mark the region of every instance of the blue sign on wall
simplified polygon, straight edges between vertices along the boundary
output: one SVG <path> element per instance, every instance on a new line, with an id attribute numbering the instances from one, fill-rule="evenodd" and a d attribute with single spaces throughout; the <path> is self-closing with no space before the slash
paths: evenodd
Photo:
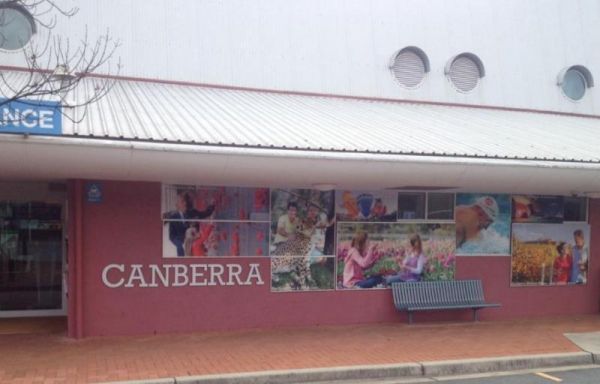
<path id="1" fill-rule="evenodd" d="M 102 185 L 98 182 L 87 182 L 85 186 L 86 199 L 88 203 L 101 203 L 103 199 Z"/>
<path id="2" fill-rule="evenodd" d="M 62 135 L 62 121 L 61 106 L 59 102 L 47 101 L 23 100 L 7 102 L 7 99 L 0 98 L 0 132 L 9 133 L 22 133 L 46 135 Z"/>

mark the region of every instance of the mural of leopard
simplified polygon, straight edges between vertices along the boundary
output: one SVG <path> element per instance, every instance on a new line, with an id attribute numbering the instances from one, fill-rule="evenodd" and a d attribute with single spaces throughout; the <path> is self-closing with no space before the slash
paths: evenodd
<path id="1" fill-rule="evenodd" d="M 311 238 L 300 234 L 293 239 L 288 240 L 274 245 L 274 248 L 271 252 L 271 256 L 306 256 L 310 254 L 311 248 Z"/>
<path id="2" fill-rule="evenodd" d="M 305 256 L 273 256 L 271 259 L 271 269 L 272 283 L 278 283 L 281 277 L 280 275 L 288 274 L 291 279 L 289 286 L 292 290 L 307 290 L 316 284 L 315 283 L 311 275 L 310 262 L 310 258 Z"/>
<path id="3" fill-rule="evenodd" d="M 308 257 L 312 246 L 310 237 L 299 234 L 295 238 L 276 244 L 274 249 L 271 252 L 271 275 L 274 282 L 278 282 L 281 274 L 289 274 L 291 279 L 290 288 L 293 290 L 305 290 L 310 289 L 311 284 L 314 283 L 311 275 L 310 266 L 310 261 Z"/>
<path id="4" fill-rule="evenodd" d="M 322 244 L 324 241 L 324 230 L 316 230 L 315 226 L 305 222 L 297 228 L 296 237 L 280 243 L 274 244 L 271 250 L 271 275 L 274 283 L 278 283 L 281 275 L 288 274 L 291 279 L 290 288 L 293 290 L 306 290 L 317 285 L 313 278 L 310 267 L 311 263 L 311 256 L 315 251 L 317 244 Z"/>

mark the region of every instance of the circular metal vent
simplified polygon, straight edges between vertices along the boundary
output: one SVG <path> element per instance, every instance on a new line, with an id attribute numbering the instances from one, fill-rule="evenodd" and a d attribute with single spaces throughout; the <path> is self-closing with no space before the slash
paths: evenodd
<path id="1" fill-rule="evenodd" d="M 585 95 L 587 88 L 590 88 L 594 86 L 594 80 L 590 71 L 585 67 L 581 65 L 575 65 L 564 69 L 559 73 L 558 80 L 558 85 L 561 87 L 563 94 L 573 101 L 581 100 Z"/>
<path id="2" fill-rule="evenodd" d="M 582 73 L 574 69 L 571 69 L 566 72 L 562 85 L 562 90 L 566 96 L 573 100 L 578 100 L 582 99 L 585 94 L 587 86 L 585 78 Z"/>
<path id="3" fill-rule="evenodd" d="M 473 58 L 466 55 L 459 55 L 451 61 L 450 66 L 447 71 L 447 75 L 452 83 L 459 91 L 468 92 L 474 89 L 478 85 L 479 81 L 483 74 L 481 69 L 481 65 L 475 60 Z"/>
<path id="4" fill-rule="evenodd" d="M 32 36 L 36 31 L 35 24 L 31 15 L 26 9 L 18 5 L 19 2 L 15 2 L 10 1 L 0 3 L 0 49 L 11 51 L 17 50 L 23 48 L 30 40 Z"/>
<path id="5" fill-rule="evenodd" d="M 429 70 L 429 66 L 428 61 L 423 51 L 415 47 L 408 47 L 399 51 L 397 55 L 394 57 L 390 68 L 397 81 L 403 86 L 407 88 L 414 88 L 421 84 L 426 74 Z"/>

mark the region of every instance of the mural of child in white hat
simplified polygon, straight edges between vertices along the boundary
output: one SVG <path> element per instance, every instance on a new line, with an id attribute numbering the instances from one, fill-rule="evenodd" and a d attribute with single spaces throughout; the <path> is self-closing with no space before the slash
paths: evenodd
<path id="1" fill-rule="evenodd" d="M 496 201 L 493 197 L 489 196 L 484 196 L 479 198 L 475 201 L 474 205 L 484 211 L 488 218 L 490 224 L 497 219 L 499 213 L 499 209 L 498 205 Z M 483 224 L 486 224 L 488 221 L 487 221 Z"/>

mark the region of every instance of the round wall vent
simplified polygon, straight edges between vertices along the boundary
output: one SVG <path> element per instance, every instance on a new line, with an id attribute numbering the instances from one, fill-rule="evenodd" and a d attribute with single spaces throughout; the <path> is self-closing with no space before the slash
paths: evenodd
<path id="1" fill-rule="evenodd" d="M 580 65 L 576 65 L 565 68 L 559 73 L 558 80 L 558 84 L 561 88 L 563 94 L 573 101 L 581 100 L 584 96 L 587 89 L 594 86 L 594 82 L 592 74 L 586 67 Z"/>
<path id="2" fill-rule="evenodd" d="M 9 1 L 0 3 L 0 49 L 11 51 L 17 50 L 25 47 L 32 37 L 36 32 L 36 28 L 34 20 L 31 14 L 23 7 L 16 2 Z"/>
<path id="3" fill-rule="evenodd" d="M 474 89 L 478 84 L 480 78 L 484 76 L 483 63 L 475 55 L 467 53 L 463 53 L 452 58 L 447 65 L 445 71 L 447 76 L 456 89 L 462 92 L 468 92 Z"/>
<path id="4" fill-rule="evenodd" d="M 418 48 L 414 47 L 406 47 L 399 51 L 393 58 L 390 68 L 396 80 L 403 86 L 407 88 L 414 88 L 421 84 L 424 79 L 427 72 L 429 72 L 429 62 L 424 52 Z"/>

